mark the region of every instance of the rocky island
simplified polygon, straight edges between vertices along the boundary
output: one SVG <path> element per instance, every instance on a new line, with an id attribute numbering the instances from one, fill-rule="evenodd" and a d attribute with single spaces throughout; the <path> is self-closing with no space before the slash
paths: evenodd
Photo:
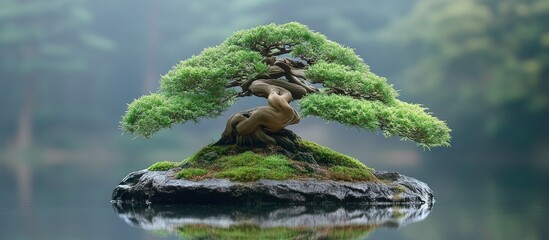
<path id="1" fill-rule="evenodd" d="M 355 159 L 309 141 L 301 139 L 287 130 L 285 132 L 294 143 L 291 147 L 284 148 L 278 145 L 263 147 L 244 147 L 236 145 L 208 145 L 192 156 L 179 163 L 165 161 L 156 163 L 146 169 L 131 173 L 115 188 L 112 199 L 118 202 L 127 203 L 174 204 L 259 204 L 358 203 L 392 205 L 413 204 L 433 204 L 433 193 L 425 183 L 400 174 L 373 170 Z"/>

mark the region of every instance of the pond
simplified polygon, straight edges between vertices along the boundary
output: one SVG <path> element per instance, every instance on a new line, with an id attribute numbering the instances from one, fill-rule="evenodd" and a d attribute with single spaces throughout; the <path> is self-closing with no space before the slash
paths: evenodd
<path id="1" fill-rule="evenodd" d="M 534 171 L 529 167 L 499 167 L 486 165 L 481 167 L 459 167 L 450 164 L 458 161 L 447 161 L 438 165 L 434 161 L 418 171 L 397 170 L 405 174 L 426 182 L 434 192 L 435 202 L 432 206 L 418 205 L 396 206 L 339 205 L 274 206 L 186 205 L 146 206 L 117 205 L 110 202 L 112 191 L 129 169 L 140 169 L 140 166 L 121 164 L 118 168 L 98 167 L 84 167 L 80 164 L 50 167 L 34 168 L 31 192 L 26 192 L 17 183 L 16 174 L 7 167 L 0 167 L 0 240 L 37 239 L 130 239 L 134 240 L 167 239 L 217 239 L 366 239 L 389 239 L 393 240 L 418 239 L 424 240 L 447 239 L 451 240 L 472 239 L 516 239 L 539 240 L 549 239 L 547 220 L 549 213 L 549 175 Z"/>
<path id="2" fill-rule="evenodd" d="M 478 188 L 486 194 L 455 197 L 456 192 L 439 190 L 437 200 L 433 206 L 416 205 L 410 206 L 264 206 L 191 206 L 187 205 L 157 206 L 138 206 L 111 204 L 109 200 L 110 190 L 106 185 L 96 188 L 81 188 L 77 191 L 51 188 L 49 194 L 37 195 L 34 201 L 27 205 L 14 201 L 4 195 L 0 204 L 0 239 L 398 239 L 549 239 L 549 232 L 546 227 L 546 218 L 549 214 L 547 195 L 537 189 L 528 189 L 520 194 L 500 194 L 505 189 L 496 187 L 489 190 L 480 184 Z"/>

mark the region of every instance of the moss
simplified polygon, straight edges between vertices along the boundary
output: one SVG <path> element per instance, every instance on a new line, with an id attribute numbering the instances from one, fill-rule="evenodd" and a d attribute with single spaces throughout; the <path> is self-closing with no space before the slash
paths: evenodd
<path id="1" fill-rule="evenodd" d="M 195 161 L 212 161 L 216 160 L 219 156 L 231 155 L 238 151 L 240 147 L 235 145 L 223 145 L 219 146 L 217 145 L 209 144 L 200 150 L 192 156 L 188 158 L 189 163 L 190 162 Z"/>
<path id="2" fill-rule="evenodd" d="M 191 179 L 201 176 L 205 175 L 209 172 L 207 170 L 200 168 L 186 168 L 180 171 L 176 174 L 176 178 Z"/>
<path id="3" fill-rule="evenodd" d="M 270 179 L 283 180 L 291 178 L 295 175 L 295 170 L 292 166 L 292 164 L 285 155 L 275 155 L 263 156 L 250 151 L 247 151 L 238 155 L 228 156 L 220 158 L 214 167 L 219 167 L 221 170 L 214 177 L 227 178 L 236 181 L 253 181 L 261 179 Z"/>
<path id="4" fill-rule="evenodd" d="M 182 168 L 174 177 L 192 180 L 199 180 L 213 178 L 225 178 L 234 181 L 248 182 L 263 179 L 281 180 L 310 178 L 328 180 L 353 181 L 378 181 L 376 177 L 372 174 L 372 170 L 356 159 L 339 153 L 327 148 L 306 140 L 297 140 L 297 149 L 293 152 L 289 152 L 280 146 L 244 147 L 233 145 L 224 145 L 220 146 L 211 144 L 206 146 L 190 157 L 184 160 L 179 164 L 171 162 L 160 162 L 150 166 L 149 171 L 164 171 L 176 167 Z M 305 160 L 302 156 L 309 156 Z"/>
<path id="5" fill-rule="evenodd" d="M 360 169 L 343 166 L 335 166 L 330 168 L 333 180 L 350 181 L 371 181 L 376 180 L 376 179 L 370 171 L 364 169 Z"/>
<path id="6" fill-rule="evenodd" d="M 163 162 L 159 162 L 155 163 L 148 168 L 149 171 L 166 171 L 175 167 L 179 164 L 175 162 L 165 161 L 161 161 Z"/>
<path id="7" fill-rule="evenodd" d="M 257 226 L 244 224 L 237 226 L 232 226 L 227 228 L 207 226 L 208 225 L 190 225 L 178 228 L 179 235 L 184 238 L 189 239 L 295 239 L 298 237 L 306 236 L 313 237 L 315 232 L 311 230 L 307 231 L 282 227 L 270 228 L 261 228 Z"/>
<path id="8" fill-rule="evenodd" d="M 310 141 L 305 140 L 301 140 L 300 143 L 301 146 L 305 151 L 310 152 L 314 155 L 316 162 L 322 165 L 329 166 L 343 166 L 353 168 L 366 169 L 367 167 L 362 163 L 356 159 L 343 154 L 337 152 L 329 148 L 322 146 Z"/>
<path id="9" fill-rule="evenodd" d="M 364 239 L 375 229 L 375 225 L 353 226 L 347 226 L 325 227 L 316 228 L 298 227 L 283 227 L 263 228 L 256 225 L 244 224 L 225 228 L 196 224 L 198 225 L 190 225 L 179 227 L 177 230 L 180 236 L 187 239 L 268 239 L 314 239 L 318 238 L 327 239 Z"/>

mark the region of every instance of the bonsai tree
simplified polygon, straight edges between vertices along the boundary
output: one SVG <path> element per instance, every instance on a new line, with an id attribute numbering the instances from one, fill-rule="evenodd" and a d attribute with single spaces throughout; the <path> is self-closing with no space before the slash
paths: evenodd
<path id="1" fill-rule="evenodd" d="M 402 102 L 396 98 L 398 94 L 384 78 L 372 73 L 364 61 L 351 49 L 329 40 L 324 35 L 312 31 L 302 24 L 294 22 L 280 25 L 271 24 L 236 32 L 218 46 L 204 49 L 200 54 L 181 62 L 160 79 L 160 91 L 142 97 L 129 104 L 128 109 L 121 122 L 122 129 L 148 138 L 160 129 L 188 121 L 197 121 L 201 118 L 218 116 L 240 97 L 255 96 L 267 99 L 268 105 L 236 113 L 229 118 L 218 144 L 236 144 L 240 146 L 283 144 L 290 141 L 287 126 L 299 123 L 300 115 L 289 103 L 299 99 L 298 105 L 302 116 L 314 116 L 369 130 L 381 129 L 385 136 L 399 136 L 403 139 L 413 141 L 424 147 L 449 146 L 450 130 L 443 121 L 437 119 L 419 105 Z"/>

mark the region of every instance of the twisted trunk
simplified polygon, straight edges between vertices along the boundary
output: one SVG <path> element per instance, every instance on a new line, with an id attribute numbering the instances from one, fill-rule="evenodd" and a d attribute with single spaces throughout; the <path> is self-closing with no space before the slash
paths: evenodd
<path id="1" fill-rule="evenodd" d="M 240 85 L 243 90 L 242 95 L 253 95 L 267 99 L 269 105 L 243 111 L 232 115 L 227 122 L 226 127 L 218 144 L 236 144 L 242 146 L 264 145 L 272 144 L 285 145 L 292 141 L 295 136 L 288 131 L 282 132 L 287 126 L 299 123 L 300 118 L 296 110 L 289 104 L 292 100 L 301 98 L 308 93 L 318 91 L 317 89 L 302 82 L 299 78 L 305 78 L 305 65 L 299 62 L 291 60 L 286 58 L 277 60 L 273 57 L 265 58 L 265 62 L 270 65 L 269 70 L 268 79 L 253 79 L 242 82 L 233 82 L 228 86 Z M 276 79 L 284 76 L 285 79 Z"/>
<path id="2" fill-rule="evenodd" d="M 289 125 L 300 123 L 300 118 L 297 112 L 289 103 L 294 99 L 299 99 L 307 93 L 306 89 L 296 84 L 281 80 L 271 79 L 257 79 L 250 84 L 249 91 L 254 95 L 266 98 L 269 105 L 248 110 L 237 113 L 231 116 L 228 121 L 220 142 L 226 144 L 231 144 L 235 143 L 242 146 L 246 146 L 266 144 L 276 144 L 277 142 L 272 135 L 281 131 Z"/>

